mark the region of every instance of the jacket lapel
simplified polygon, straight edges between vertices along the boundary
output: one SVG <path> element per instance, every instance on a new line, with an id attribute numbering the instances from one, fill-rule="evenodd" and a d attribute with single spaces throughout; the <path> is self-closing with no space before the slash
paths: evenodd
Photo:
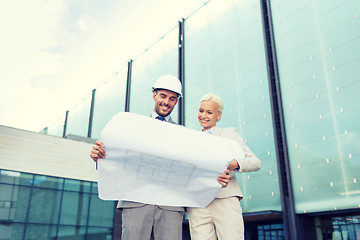
<path id="1" fill-rule="evenodd" d="M 220 136 L 221 132 L 221 128 L 217 126 L 214 127 L 213 135 Z"/>
<path id="2" fill-rule="evenodd" d="M 173 124 L 177 124 L 171 119 L 173 118 L 170 117 L 168 122 Z"/>

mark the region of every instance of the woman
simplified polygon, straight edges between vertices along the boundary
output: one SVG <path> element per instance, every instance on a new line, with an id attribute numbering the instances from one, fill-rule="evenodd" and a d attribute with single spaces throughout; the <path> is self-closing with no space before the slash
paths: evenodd
<path id="1" fill-rule="evenodd" d="M 187 211 L 189 219 L 191 239 L 196 240 L 212 239 L 229 240 L 244 239 L 244 227 L 241 207 L 240 202 L 243 196 L 238 185 L 234 172 L 248 172 L 260 170 L 261 163 L 259 159 L 254 155 L 237 132 L 235 128 L 221 128 L 215 125 L 221 118 L 224 106 L 221 98 L 214 94 L 208 93 L 203 96 L 200 101 L 200 105 L 198 113 L 198 119 L 203 132 L 231 139 L 237 142 L 241 147 L 245 153 L 245 157 L 240 159 L 234 159 L 227 168 L 230 172 L 231 179 L 227 186 L 221 189 L 217 197 L 205 208 L 188 208 Z"/>

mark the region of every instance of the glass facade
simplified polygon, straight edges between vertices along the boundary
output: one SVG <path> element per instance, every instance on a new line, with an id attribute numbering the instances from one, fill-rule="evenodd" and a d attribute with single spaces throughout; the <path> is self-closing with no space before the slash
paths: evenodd
<path id="1" fill-rule="evenodd" d="M 360 130 L 359 126 L 360 116 L 359 106 L 360 100 L 360 80 L 360 47 L 360 1 L 312 1 L 291 1 L 275 0 L 271 3 L 278 61 L 279 72 L 291 171 L 294 193 L 296 213 L 301 213 L 352 208 L 358 208 L 360 201 L 359 181 L 360 177 Z"/>
<path id="2" fill-rule="evenodd" d="M 58 136 L 62 137 L 63 136 L 64 124 L 65 115 L 64 113 L 64 118 L 59 118 L 53 123 L 48 127 L 47 128 L 47 132 L 44 132 L 51 135 Z"/>
<path id="3" fill-rule="evenodd" d="M 97 183 L 84 181 L 39 175 L 4 170 L 0 170 L 0 240 L 36 239 L 112 239 L 113 223 L 115 204 L 113 201 L 102 201 L 98 198 L 97 189 Z"/>
<path id="4" fill-rule="evenodd" d="M 284 235 L 283 228 L 282 224 L 268 224 L 264 225 L 259 225 L 258 228 L 258 240 L 284 240 Z"/>
<path id="5" fill-rule="evenodd" d="M 82 101 L 73 108 L 74 109 L 69 111 L 67 125 L 66 133 L 69 134 L 69 133 L 80 136 L 87 136 L 88 133 L 89 115 L 91 103 L 91 94 Z"/>
<path id="6" fill-rule="evenodd" d="M 360 238 L 360 215 L 354 216 L 328 217 L 318 217 L 315 219 L 316 225 L 316 230 L 318 238 L 319 239 L 329 240 L 334 239 L 339 239 L 356 240 Z"/>

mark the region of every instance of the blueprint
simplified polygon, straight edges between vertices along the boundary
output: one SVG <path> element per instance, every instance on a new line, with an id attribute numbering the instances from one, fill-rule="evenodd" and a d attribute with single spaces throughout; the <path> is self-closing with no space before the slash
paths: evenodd
<path id="1" fill-rule="evenodd" d="M 133 113 L 121 112 L 114 116 L 104 128 L 101 135 L 101 141 L 105 144 L 106 158 L 98 160 L 98 185 L 99 197 L 104 200 L 123 200 L 158 205 L 192 207 L 206 207 L 217 195 L 221 187 L 217 180 L 217 176 L 225 170 L 232 159 L 245 157 L 240 145 L 230 139 L 222 138 L 190 129 L 179 125 L 171 124 Z"/>

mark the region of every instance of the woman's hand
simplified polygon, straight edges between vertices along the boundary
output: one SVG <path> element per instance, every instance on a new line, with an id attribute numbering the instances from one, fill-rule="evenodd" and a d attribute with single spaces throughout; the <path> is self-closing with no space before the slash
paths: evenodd
<path id="1" fill-rule="evenodd" d="M 229 175 L 230 173 L 230 171 L 229 170 L 225 170 L 223 174 L 219 174 L 218 178 L 217 178 L 219 183 L 222 185 L 222 189 L 223 188 L 227 187 L 227 185 L 231 179 Z"/>

